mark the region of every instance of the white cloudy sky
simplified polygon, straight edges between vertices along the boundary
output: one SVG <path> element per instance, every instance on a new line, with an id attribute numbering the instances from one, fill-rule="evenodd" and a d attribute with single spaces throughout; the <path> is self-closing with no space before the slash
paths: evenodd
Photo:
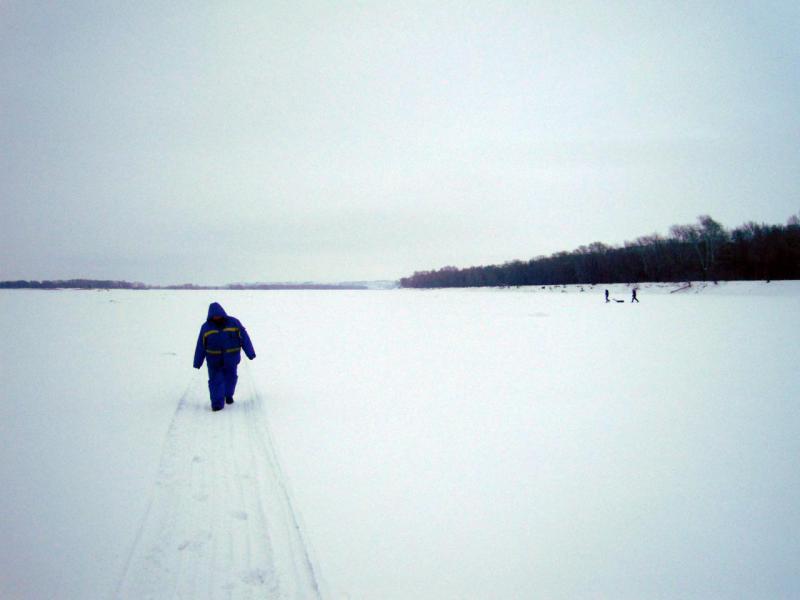
<path id="1" fill-rule="evenodd" d="M 44 2 L 0 0 L 0 278 L 108 277 L 157 283 L 396 278 L 420 269 L 490 263 L 566 250 L 595 241 L 618 243 L 709 213 L 729 228 L 750 220 L 781 223 L 800 210 L 800 9 L 798 2 L 487 1 L 419 2 Z"/>

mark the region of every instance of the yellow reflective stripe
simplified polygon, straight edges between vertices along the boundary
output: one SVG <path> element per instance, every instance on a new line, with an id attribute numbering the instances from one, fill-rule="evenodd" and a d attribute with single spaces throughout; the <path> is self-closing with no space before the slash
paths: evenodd
<path id="1" fill-rule="evenodd" d="M 207 348 L 206 352 L 209 354 L 222 354 L 222 351 L 220 350 L 208 350 Z"/>
<path id="2" fill-rule="evenodd" d="M 206 337 L 212 334 L 215 334 L 220 332 L 217 330 L 210 330 L 204 334 L 203 339 L 205 340 Z"/>
<path id="3" fill-rule="evenodd" d="M 235 327 L 231 327 L 227 328 L 224 328 L 223 331 L 239 332 L 239 328 Z"/>
<path id="4" fill-rule="evenodd" d="M 229 353 L 238 352 L 242 349 L 240 348 L 234 348 L 232 349 L 227 349 L 226 352 Z"/>

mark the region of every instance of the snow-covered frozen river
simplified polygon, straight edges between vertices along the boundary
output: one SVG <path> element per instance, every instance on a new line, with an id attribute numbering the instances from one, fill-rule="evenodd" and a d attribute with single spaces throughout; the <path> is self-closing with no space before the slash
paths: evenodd
<path id="1" fill-rule="evenodd" d="M 0 598 L 351 598 L 358 599 L 543 598 L 772 598 L 800 596 L 800 384 L 797 355 L 800 324 L 800 282 L 714 284 L 669 294 L 676 286 L 642 286 L 635 305 L 626 286 L 607 286 L 624 303 L 604 303 L 603 286 L 493 290 L 283 291 L 0 291 L 3 459 L 0 463 Z M 247 327 L 259 356 L 241 366 L 236 403 L 220 413 L 210 412 L 204 372 L 190 368 L 196 337 L 210 301 L 218 301 Z"/>

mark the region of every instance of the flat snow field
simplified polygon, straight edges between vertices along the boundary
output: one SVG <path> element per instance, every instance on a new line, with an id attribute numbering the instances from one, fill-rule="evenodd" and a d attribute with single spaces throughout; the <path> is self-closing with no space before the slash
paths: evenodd
<path id="1" fill-rule="evenodd" d="M 800 282 L 710 284 L 641 286 L 637 305 L 626 286 L 448 290 L 328 291 L 1 291 L 0 436 L 0 598 L 188 598 L 517 599 L 543 598 L 800 598 Z M 259 356 L 242 364 L 236 402 L 220 413 L 210 412 L 205 372 L 190 367 L 197 333 L 210 301 L 218 301 L 247 326 Z M 603 301 L 604 288 L 625 303 Z"/>

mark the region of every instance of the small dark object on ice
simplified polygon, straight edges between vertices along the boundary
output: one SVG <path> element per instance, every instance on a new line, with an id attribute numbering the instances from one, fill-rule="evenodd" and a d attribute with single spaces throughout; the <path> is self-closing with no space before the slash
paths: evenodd
<path id="1" fill-rule="evenodd" d="M 234 398 L 231 396 L 227 396 L 225 399 L 226 404 L 230 404 L 234 403 Z"/>
<path id="2" fill-rule="evenodd" d="M 619 299 L 614 299 L 614 302 L 619 303 L 623 303 L 626 301 Z"/>

